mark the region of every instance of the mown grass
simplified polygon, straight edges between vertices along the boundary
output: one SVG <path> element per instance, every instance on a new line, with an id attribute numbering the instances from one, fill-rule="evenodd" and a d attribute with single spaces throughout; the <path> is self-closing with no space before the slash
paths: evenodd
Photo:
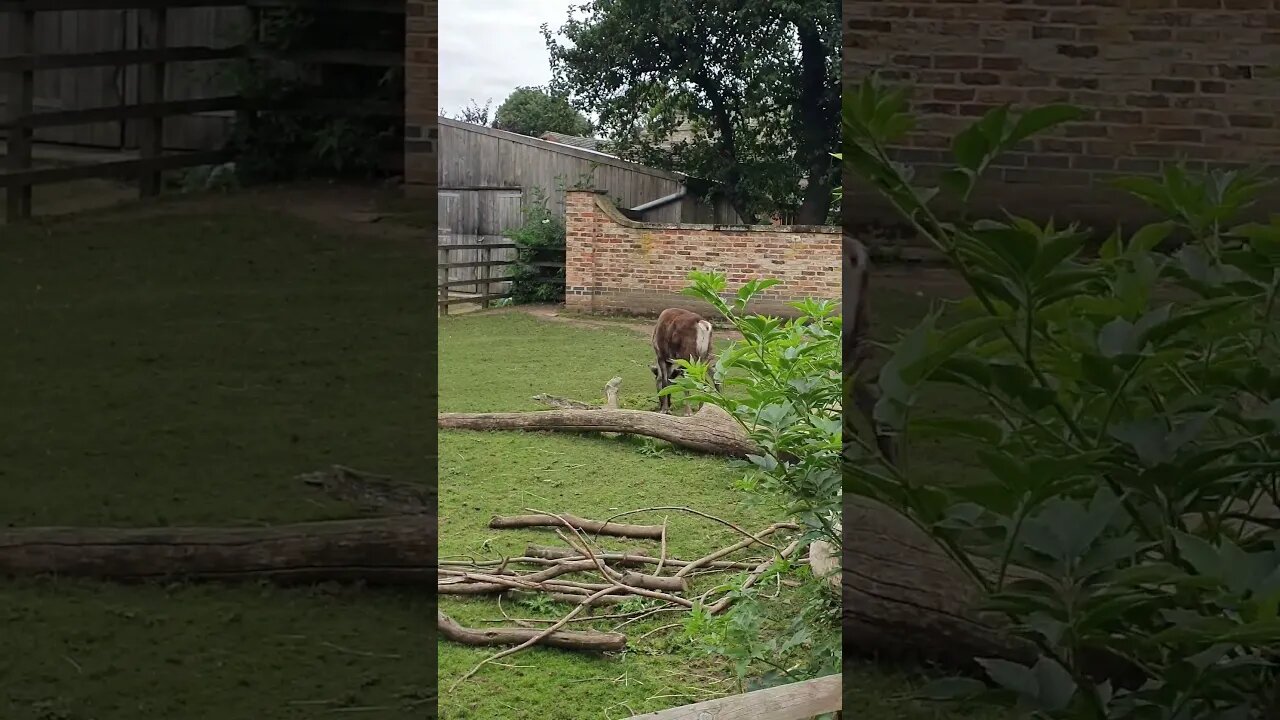
<path id="1" fill-rule="evenodd" d="M 735 488 L 741 472 L 723 460 L 694 456 L 641 441 L 544 433 L 446 431 L 440 434 L 440 553 L 490 558 L 520 554 L 527 543 L 561 544 L 549 531 L 488 530 L 487 523 L 494 514 L 517 514 L 528 508 L 593 517 L 654 505 L 686 505 L 714 513 L 749 527 L 759 527 L 779 518 L 770 508 L 753 505 L 753 497 Z M 442 718 L 619 718 L 738 691 L 725 659 L 707 656 L 684 642 L 678 628 L 640 640 L 623 656 L 595 657 L 536 647 L 488 667 L 453 691 L 450 684 L 493 650 L 470 648 L 439 640 Z M 588 327 L 541 319 L 519 312 L 490 312 L 441 319 L 440 332 L 441 409 L 447 411 L 538 410 L 531 396 L 543 393 L 597 401 L 610 377 L 621 375 L 626 403 L 642 407 L 654 404 L 647 336 L 627 329 Z M 921 679 L 917 674 L 884 669 L 856 660 L 845 669 L 848 707 L 858 718 L 921 720 L 952 717 L 907 698 Z M 690 558 L 734 541 L 731 533 L 690 516 L 660 512 L 634 517 L 633 522 L 660 522 L 669 515 L 670 554 Z M 464 624 L 481 627 L 510 623 L 502 617 L 553 618 L 568 612 L 569 606 L 537 607 L 445 596 L 440 607 Z M 909 289 L 881 288 L 875 304 L 885 325 L 914 323 L 931 302 Z M 624 628 L 633 639 L 679 618 L 659 616 Z M 955 461 L 936 451 L 929 460 L 937 469 L 958 474 Z M 635 541 L 611 545 L 657 551 L 657 543 Z M 795 593 L 783 593 L 775 602 L 796 603 Z M 598 629 L 611 629 L 611 623 L 591 624 Z"/>
<path id="2" fill-rule="evenodd" d="M 421 247 L 403 242 L 346 238 L 247 204 L 225 203 L 216 210 L 138 214 L 138 209 L 0 229 L 0 522 L 7 526 L 64 525 L 124 526 L 264 524 L 354 517 L 356 511 L 298 484 L 293 476 L 335 463 L 426 482 L 434 471 L 420 433 L 428 406 L 428 355 L 432 340 L 422 307 L 428 306 Z M 360 709 L 363 718 L 421 718 L 434 671 L 429 647 L 429 599 L 425 593 L 320 587 L 285 590 L 256 585 L 118 585 L 80 580 L 0 580 L 0 716 L 8 720 L 222 720 L 226 718 L 316 718 L 336 709 Z"/>

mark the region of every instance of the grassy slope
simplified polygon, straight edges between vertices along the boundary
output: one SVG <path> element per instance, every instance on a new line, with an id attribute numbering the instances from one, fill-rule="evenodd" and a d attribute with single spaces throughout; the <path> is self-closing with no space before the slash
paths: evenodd
<path id="1" fill-rule="evenodd" d="M 763 525 L 775 517 L 766 510 L 744 507 L 747 496 L 733 489 L 738 473 L 725 462 L 667 451 L 659 458 L 641 452 L 636 443 L 554 434 L 441 432 L 440 517 L 442 554 L 500 555 L 518 553 L 528 542 L 559 543 L 545 533 L 486 530 L 491 515 L 516 513 L 527 507 L 592 516 L 649 505 L 684 504 L 718 513 L 750 526 Z M 681 647 L 647 640 L 623 658 L 595 659 L 551 649 L 532 649 L 510 659 L 510 665 L 485 670 L 450 694 L 449 684 L 486 655 L 486 651 L 439 643 L 443 718 L 625 718 L 631 714 L 684 704 L 733 690 L 725 665 Z M 586 329 L 503 312 L 442 319 L 440 331 L 442 410 L 536 409 L 529 396 L 542 392 L 588 400 L 599 397 L 606 381 L 615 374 L 623 376 L 624 399 L 636 405 L 652 404 L 647 341 L 643 335 L 621 330 Z M 916 679 L 855 661 L 846 672 L 848 707 L 861 718 L 921 720 L 944 716 L 903 699 Z M 688 558 L 732 540 L 730 535 L 693 518 L 671 516 L 671 554 Z M 903 325 L 922 313 L 927 301 L 912 294 L 886 289 L 876 301 L 885 324 Z M 441 607 L 465 624 L 480 626 L 501 615 L 494 601 L 444 598 Z M 504 602 L 504 608 L 511 616 L 554 617 L 550 615 Z M 674 619 L 667 619 L 628 626 L 632 638 Z M 939 467 L 955 464 L 940 455 L 930 461 Z M 639 516 L 636 522 L 662 522 L 659 516 Z M 632 542 L 628 545 L 655 549 L 655 543 Z"/>
<path id="2" fill-rule="evenodd" d="M 7 525 L 253 524 L 349 517 L 354 511 L 300 487 L 292 475 L 337 463 L 409 478 L 430 478 L 430 460 L 412 448 L 425 409 L 427 326 L 422 317 L 421 250 L 402 243 L 337 238 L 275 214 L 246 208 L 206 215 L 133 218 L 127 214 L 0 230 L 0 399 L 0 523 Z M 433 665 L 420 643 L 428 631 L 428 598 L 408 593 L 313 589 L 284 591 L 262 587 L 129 587 L 65 581 L 0 582 L 0 617 L 6 650 L 0 656 L 0 717 L 10 720 L 57 718 L 214 720 L 231 717 L 310 718 L 331 707 L 384 707 L 360 714 L 371 719 L 422 717 L 405 702 L 425 695 Z"/>

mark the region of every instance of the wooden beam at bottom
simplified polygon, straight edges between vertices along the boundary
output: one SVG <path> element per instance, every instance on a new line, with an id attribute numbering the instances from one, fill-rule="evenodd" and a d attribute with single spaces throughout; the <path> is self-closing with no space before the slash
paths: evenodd
<path id="1" fill-rule="evenodd" d="M 442 307 L 457 304 L 482 303 L 492 300 L 506 298 L 512 295 L 509 293 L 481 295 L 477 295 L 469 297 L 454 297 L 438 300 L 437 304 Z"/>
<path id="2" fill-rule="evenodd" d="M 204 165 L 216 165 L 230 160 L 233 154 L 227 151 L 219 150 L 174 154 L 151 158 L 64 167 L 45 168 L 18 172 L 0 173 L 0 187 L 4 188 L 39 185 L 98 178 L 131 178 L 145 172 L 171 170 Z"/>
<path id="3" fill-rule="evenodd" d="M 841 675 L 832 675 L 808 681 L 779 686 L 643 715 L 634 716 L 628 720 L 809 720 L 817 716 L 842 710 Z"/>

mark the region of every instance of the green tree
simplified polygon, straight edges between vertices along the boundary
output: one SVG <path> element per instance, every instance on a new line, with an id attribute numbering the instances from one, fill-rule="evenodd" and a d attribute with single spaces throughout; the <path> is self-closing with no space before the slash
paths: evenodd
<path id="1" fill-rule="evenodd" d="M 585 136 L 592 132 L 591 123 L 586 117 L 572 107 L 567 98 L 560 94 L 550 93 L 538 87 L 520 87 L 511 94 L 494 113 L 494 128 L 536 137 L 546 132 L 557 132 L 570 135 Z"/>
<path id="2" fill-rule="evenodd" d="M 794 210 L 799 223 L 816 224 L 826 221 L 838 169 L 829 153 L 837 148 L 839 128 L 841 6 L 836 0 L 596 0 L 572 10 L 556 34 L 543 27 L 553 69 L 553 86 L 563 88 L 578 105 L 597 114 L 617 154 L 646 164 L 677 170 L 712 182 L 748 223 L 769 212 Z M 668 142 L 681 128 L 688 131 Z"/>

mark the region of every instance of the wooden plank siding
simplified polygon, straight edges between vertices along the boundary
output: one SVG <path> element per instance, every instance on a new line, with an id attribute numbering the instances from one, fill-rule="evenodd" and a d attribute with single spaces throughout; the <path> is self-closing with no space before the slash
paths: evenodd
<path id="1" fill-rule="evenodd" d="M 535 189 L 541 189 L 548 199 L 548 207 L 556 214 L 562 213 L 564 206 L 563 186 L 571 187 L 581 181 L 603 191 L 621 207 L 630 208 L 676 193 L 683 187 L 681 176 L 584 149 L 446 118 L 439 116 L 439 185 L 440 189 L 520 188 L 527 202 L 533 198 Z M 645 214 L 644 219 L 650 222 L 734 222 L 724 216 L 724 208 L 719 209 L 720 220 L 713 209 L 691 202 L 673 202 Z"/>
<path id="2" fill-rule="evenodd" d="M 37 56 L 52 56 L 51 65 L 76 63 L 70 56 L 79 54 L 136 51 L 141 49 L 139 29 L 145 11 L 134 9 L 93 9 L 92 3 L 88 9 L 37 12 L 33 52 Z M 141 82 L 138 66 L 107 63 L 96 66 L 37 67 L 35 74 L 35 112 L 53 112 L 111 108 L 139 102 Z M 245 7 L 177 7 L 167 12 L 166 35 L 168 45 L 212 49 L 206 54 L 216 56 L 218 50 L 241 44 L 247 31 L 248 12 Z M 230 65 L 227 59 L 197 59 L 200 52 L 191 52 L 192 59 L 168 60 L 163 97 L 178 100 L 226 96 L 235 91 L 226 72 Z M 141 121 L 110 120 L 81 125 L 37 128 L 34 141 L 108 149 L 138 149 Z M 164 124 L 164 148 L 175 150 L 210 150 L 219 148 L 229 134 L 234 114 L 228 110 L 167 118 Z M 0 58 L 20 55 L 6 32 L 0 35 Z M 7 94 L 0 89 L 0 107 L 7 107 Z M 8 133 L 0 127 L 0 138 Z"/>

